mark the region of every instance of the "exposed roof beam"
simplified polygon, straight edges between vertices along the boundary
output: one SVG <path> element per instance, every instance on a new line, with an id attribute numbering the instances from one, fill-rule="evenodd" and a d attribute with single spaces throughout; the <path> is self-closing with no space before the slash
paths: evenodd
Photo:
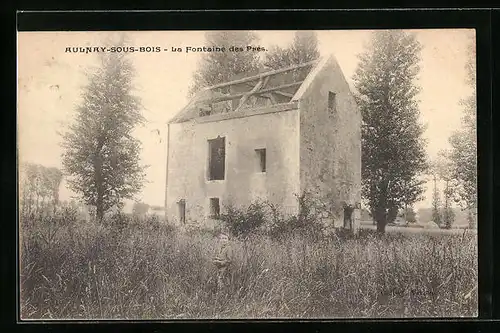
<path id="1" fill-rule="evenodd" d="M 215 85 L 207 87 L 206 90 L 209 90 L 237 84 L 260 79 L 269 76 L 301 68 L 309 66 L 316 64 L 319 60 L 318 59 L 309 62 L 280 69 L 270 71 L 262 73 L 252 76 L 236 80 Z"/>
<path id="2" fill-rule="evenodd" d="M 272 99 L 272 94 L 270 93 L 262 93 L 258 92 L 254 94 L 264 98 L 271 99 Z"/>
<path id="3" fill-rule="evenodd" d="M 277 101 L 275 97 L 271 92 L 269 95 L 271 100 L 273 104 L 277 104 Z"/>
<path id="4" fill-rule="evenodd" d="M 237 108 L 233 111 L 237 111 L 241 108 L 248 98 L 250 96 L 254 93 L 258 91 L 261 87 L 265 85 L 267 82 L 268 77 L 267 76 L 265 81 L 261 78 L 258 82 L 253 88 L 252 90 L 247 93 L 241 98 Z"/>
<path id="5" fill-rule="evenodd" d="M 223 101 L 232 100 L 238 99 L 248 94 L 248 92 L 243 92 L 245 93 L 241 93 L 225 96 L 221 96 L 210 99 L 198 101 L 199 102 L 204 102 L 215 103 Z M 280 90 L 286 88 L 297 86 L 299 86 L 305 81 L 299 81 L 288 84 L 286 84 L 275 87 L 268 88 L 260 90 L 257 92 L 258 94 Z M 249 96 L 251 95 L 250 93 Z"/>
<path id="6" fill-rule="evenodd" d="M 273 93 L 279 94 L 286 97 L 291 97 L 289 98 L 293 97 L 294 94 L 281 91 L 277 90 L 272 92 L 275 92 Z"/>

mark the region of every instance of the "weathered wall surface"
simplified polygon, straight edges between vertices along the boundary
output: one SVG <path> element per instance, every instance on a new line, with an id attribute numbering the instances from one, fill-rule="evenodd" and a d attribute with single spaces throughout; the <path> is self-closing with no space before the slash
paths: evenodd
<path id="1" fill-rule="evenodd" d="M 336 215 L 335 226 L 342 225 L 343 213 L 342 203 L 355 204 L 361 202 L 361 116 L 347 83 L 335 59 L 331 57 L 317 73 L 315 78 L 305 90 L 299 103 L 301 136 L 300 143 L 300 168 L 301 191 L 309 191 L 324 204 Z M 328 110 L 328 95 L 329 91 L 336 93 L 336 107 L 333 113 Z"/>
<path id="2" fill-rule="evenodd" d="M 167 219 L 179 223 L 178 202 L 181 198 L 186 200 L 186 222 L 211 223 L 209 216 L 209 197 L 220 197 L 221 211 L 229 204 L 245 207 L 257 199 L 268 200 L 293 213 L 296 211 L 297 203 L 294 194 L 299 193 L 299 113 L 296 109 L 233 119 L 228 119 L 204 123 L 188 122 L 170 125 L 170 136 L 166 199 Z M 208 140 L 219 136 L 226 138 L 226 173 L 225 180 L 207 181 L 208 156 Z M 258 171 L 258 156 L 254 149 L 266 148 L 267 169 L 265 174 Z"/>

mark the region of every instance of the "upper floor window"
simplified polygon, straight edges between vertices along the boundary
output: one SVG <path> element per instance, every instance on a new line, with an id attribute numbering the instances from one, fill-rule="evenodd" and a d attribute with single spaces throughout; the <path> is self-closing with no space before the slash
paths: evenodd
<path id="1" fill-rule="evenodd" d="M 328 96 L 328 110 L 332 113 L 336 111 L 336 94 L 333 92 L 329 91 Z"/>
<path id="2" fill-rule="evenodd" d="M 209 149 L 208 174 L 208 180 L 224 180 L 225 176 L 225 137 L 219 137 L 215 139 L 208 140 Z"/>

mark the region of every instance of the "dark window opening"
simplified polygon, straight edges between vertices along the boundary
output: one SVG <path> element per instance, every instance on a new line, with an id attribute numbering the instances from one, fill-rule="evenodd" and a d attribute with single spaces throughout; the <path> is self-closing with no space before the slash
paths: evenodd
<path id="1" fill-rule="evenodd" d="M 352 229 L 353 225 L 353 215 L 354 207 L 349 205 L 350 206 L 344 206 L 344 228 L 351 229 Z"/>
<path id="2" fill-rule="evenodd" d="M 202 117 L 206 116 L 211 115 L 212 111 L 209 109 L 201 109 L 200 107 L 199 112 L 200 117 Z"/>
<path id="3" fill-rule="evenodd" d="M 266 149 L 257 149 L 254 151 L 256 151 L 258 159 L 259 165 L 259 172 L 266 172 Z"/>
<path id="4" fill-rule="evenodd" d="M 210 198 L 210 217 L 213 218 L 217 219 L 220 218 L 220 205 L 219 198 Z"/>
<path id="5" fill-rule="evenodd" d="M 186 203 L 184 199 L 182 199 L 178 201 L 178 206 L 179 216 L 180 222 L 184 224 L 186 221 Z"/>
<path id="6" fill-rule="evenodd" d="M 225 174 L 225 138 L 223 137 L 215 139 L 211 140 L 208 140 L 209 146 L 209 164 L 208 173 L 209 171 L 208 178 L 210 180 L 224 180 Z"/>
<path id="7" fill-rule="evenodd" d="M 335 112 L 336 110 L 336 94 L 330 91 L 328 95 L 328 110 L 331 112 Z"/>

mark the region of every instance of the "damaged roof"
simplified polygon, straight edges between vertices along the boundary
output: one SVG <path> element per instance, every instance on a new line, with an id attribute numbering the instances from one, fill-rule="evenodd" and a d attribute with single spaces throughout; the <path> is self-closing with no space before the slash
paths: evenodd
<path id="1" fill-rule="evenodd" d="M 287 104 L 298 101 L 321 68 L 330 60 L 336 61 L 332 55 L 309 62 L 280 69 L 267 71 L 254 75 L 207 87 L 198 92 L 183 109 L 178 112 L 168 123 L 179 123 L 207 116 L 253 109 L 258 109 Z"/>
<path id="2" fill-rule="evenodd" d="M 321 62 L 321 58 L 313 61 L 280 69 L 267 71 L 254 75 L 227 82 L 214 85 L 203 89 L 194 96 L 187 105 L 176 114 L 168 123 L 180 123 L 193 119 L 210 115 L 231 112 L 235 112 L 246 109 L 259 108 L 291 102 L 296 94 L 314 69 Z"/>

